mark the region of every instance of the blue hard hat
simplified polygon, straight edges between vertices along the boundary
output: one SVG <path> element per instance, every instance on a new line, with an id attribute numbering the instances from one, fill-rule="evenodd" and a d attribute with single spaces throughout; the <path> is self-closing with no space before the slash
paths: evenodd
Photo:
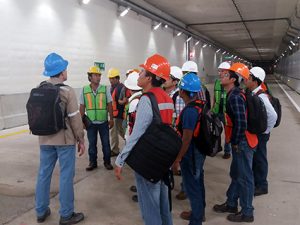
<path id="1" fill-rule="evenodd" d="M 195 73 L 190 72 L 183 76 L 183 77 L 180 82 L 179 87 L 180 89 L 185 90 L 191 92 L 199 92 L 201 89 L 201 82 L 199 78 Z"/>
<path id="2" fill-rule="evenodd" d="M 43 74 L 46 76 L 50 77 L 58 74 L 62 72 L 66 69 L 68 65 L 68 61 L 63 59 L 61 56 L 55 53 L 50 53 L 46 58 L 44 62 L 44 70 Z"/>

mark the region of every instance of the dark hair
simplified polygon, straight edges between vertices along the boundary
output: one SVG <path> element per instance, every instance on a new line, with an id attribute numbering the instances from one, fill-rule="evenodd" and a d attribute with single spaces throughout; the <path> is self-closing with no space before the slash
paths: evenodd
<path id="1" fill-rule="evenodd" d="M 159 79 L 157 79 L 158 77 L 152 73 L 146 70 L 145 72 L 146 72 L 145 76 L 147 77 L 151 77 L 152 79 L 151 78 L 151 83 L 153 87 L 160 87 L 165 81 L 165 80 L 161 78 Z"/>
<path id="2" fill-rule="evenodd" d="M 192 92 L 185 90 L 181 89 L 185 94 L 186 92 L 186 95 L 190 98 L 194 98 L 197 94 L 197 92 Z"/>
<path id="3" fill-rule="evenodd" d="M 252 74 L 249 75 L 252 77 L 252 80 L 257 82 L 257 83 L 259 87 L 262 83 L 263 82 Z"/>
<path id="4" fill-rule="evenodd" d="M 59 76 L 63 73 L 61 72 L 53 76 L 50 77 L 52 78 L 59 78 Z"/>
<path id="5" fill-rule="evenodd" d="M 235 85 L 237 87 L 241 86 L 240 85 L 239 80 L 239 76 L 234 72 L 230 70 L 229 71 L 229 76 L 230 74 L 229 78 L 235 78 L 234 86 Z"/>

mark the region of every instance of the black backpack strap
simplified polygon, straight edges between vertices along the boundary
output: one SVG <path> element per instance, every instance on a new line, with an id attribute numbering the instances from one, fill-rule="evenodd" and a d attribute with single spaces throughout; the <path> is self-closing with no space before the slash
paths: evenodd
<path id="1" fill-rule="evenodd" d="M 153 121 L 157 122 L 155 123 L 160 123 L 162 122 L 159 109 L 158 106 L 158 104 L 155 96 L 152 92 L 148 92 L 146 93 L 145 93 L 141 96 L 145 95 L 148 96 L 151 102 L 153 114 Z"/>
<path id="2" fill-rule="evenodd" d="M 176 100 L 179 94 L 179 91 L 176 91 L 172 97 L 173 102 L 174 106 L 175 109 Z"/>

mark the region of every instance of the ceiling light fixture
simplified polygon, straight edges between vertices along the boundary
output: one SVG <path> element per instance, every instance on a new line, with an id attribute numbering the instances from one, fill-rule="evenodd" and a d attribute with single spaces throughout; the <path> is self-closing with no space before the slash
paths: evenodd
<path id="1" fill-rule="evenodd" d="M 183 32 L 178 32 L 176 36 L 180 36 L 182 33 Z"/>
<path id="2" fill-rule="evenodd" d="M 296 45 L 291 39 L 290 43 L 294 46 Z"/>
<path id="3" fill-rule="evenodd" d="M 217 53 L 220 52 L 221 49 L 219 49 L 215 52 Z"/>
<path id="4" fill-rule="evenodd" d="M 187 42 L 189 42 L 192 38 L 193 37 L 189 37 L 186 41 Z"/>
<path id="5" fill-rule="evenodd" d="M 291 51 L 292 49 L 292 47 L 290 46 L 288 46 Z"/>
<path id="6" fill-rule="evenodd" d="M 83 4 L 87 4 L 91 1 L 89 0 L 82 0 L 82 1 Z"/>
<path id="7" fill-rule="evenodd" d="M 165 23 L 164 28 L 168 28 L 168 25 L 166 24 Z"/>
<path id="8" fill-rule="evenodd" d="M 153 29 L 156 30 L 161 26 L 161 23 L 157 23 L 159 24 L 155 25 Z"/>
<path id="9" fill-rule="evenodd" d="M 121 15 L 119 16 L 123 17 L 129 12 L 130 8 L 129 6 L 128 8 L 127 8 L 119 14 Z"/>
<path id="10" fill-rule="evenodd" d="M 201 47 L 205 48 L 207 45 L 208 44 L 205 44 Z"/>
<path id="11" fill-rule="evenodd" d="M 200 41 L 197 41 L 195 44 L 196 47 L 198 45 Z"/>

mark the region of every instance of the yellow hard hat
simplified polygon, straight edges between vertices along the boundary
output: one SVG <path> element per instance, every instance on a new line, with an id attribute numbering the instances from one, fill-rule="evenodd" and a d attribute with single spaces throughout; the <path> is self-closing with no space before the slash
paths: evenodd
<path id="1" fill-rule="evenodd" d="M 119 76 L 120 76 L 120 71 L 118 69 L 114 68 L 110 68 L 108 72 L 108 78 L 113 78 Z"/>
<path id="2" fill-rule="evenodd" d="M 99 68 L 100 67 L 95 66 L 91 66 L 93 67 L 90 67 L 88 72 L 86 73 L 89 74 L 100 74 L 101 76 L 101 72 Z"/>

